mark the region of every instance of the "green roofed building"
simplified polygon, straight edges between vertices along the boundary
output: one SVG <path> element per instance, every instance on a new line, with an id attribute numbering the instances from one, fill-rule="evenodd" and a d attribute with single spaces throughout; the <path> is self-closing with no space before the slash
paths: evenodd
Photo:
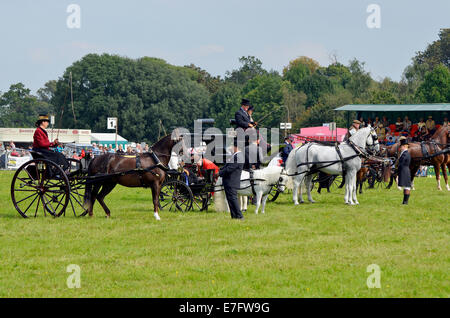
<path id="1" fill-rule="evenodd" d="M 444 118 L 450 116 L 450 103 L 436 103 L 434 104 L 352 104 L 339 107 L 334 110 L 339 111 L 347 111 L 347 120 L 349 126 L 353 119 L 363 117 L 366 121 L 369 117 L 373 120 L 377 117 L 381 118 L 385 115 L 390 122 L 395 122 L 398 117 L 404 118 L 404 116 L 408 116 L 413 123 L 417 123 L 422 118 L 426 121 L 429 115 L 431 115 L 437 124 L 441 124 Z M 352 111 L 354 113 L 350 119 Z"/>

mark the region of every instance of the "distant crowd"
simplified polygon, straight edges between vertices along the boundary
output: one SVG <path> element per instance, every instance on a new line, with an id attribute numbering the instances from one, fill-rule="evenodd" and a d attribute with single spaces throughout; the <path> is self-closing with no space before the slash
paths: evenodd
<path id="1" fill-rule="evenodd" d="M 375 128 L 378 137 L 381 142 L 389 145 L 397 143 L 400 137 L 404 136 L 414 141 L 420 141 L 429 139 L 436 131 L 440 125 L 445 126 L 449 125 L 448 119 L 446 116 L 441 124 L 437 124 L 431 115 L 429 115 L 426 121 L 421 117 L 418 123 L 412 123 L 410 119 L 406 115 L 404 118 L 398 117 L 395 122 L 389 122 L 386 116 L 383 116 L 381 120 L 377 116 L 373 121 L 370 117 L 365 120 L 362 116 L 359 120 L 361 129 L 369 125 Z"/>

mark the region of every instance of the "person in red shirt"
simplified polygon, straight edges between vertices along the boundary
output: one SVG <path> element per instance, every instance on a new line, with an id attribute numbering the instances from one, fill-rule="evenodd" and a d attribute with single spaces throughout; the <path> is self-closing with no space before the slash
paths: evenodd
<path id="1" fill-rule="evenodd" d="M 39 115 L 39 118 L 35 124 L 37 128 L 33 136 L 33 151 L 41 153 L 45 158 L 56 163 L 56 164 L 61 165 L 66 169 L 69 167 L 69 163 L 63 154 L 56 152 L 50 150 L 50 147 L 56 147 L 59 142 L 56 138 L 52 144 L 49 140 L 47 131 L 45 130 L 48 126 L 50 122 L 48 115 Z"/>
<path id="2" fill-rule="evenodd" d="M 199 177 L 203 177 L 204 179 L 203 171 L 208 170 L 214 170 L 214 179 L 217 178 L 219 171 L 219 167 L 216 165 L 211 161 L 205 158 L 201 158 L 200 156 L 199 160 L 197 160 L 198 171 Z"/>

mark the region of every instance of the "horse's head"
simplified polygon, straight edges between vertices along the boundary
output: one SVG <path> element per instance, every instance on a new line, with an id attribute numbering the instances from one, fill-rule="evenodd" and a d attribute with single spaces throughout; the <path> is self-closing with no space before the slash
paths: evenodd
<path id="1" fill-rule="evenodd" d="M 378 137 L 375 131 L 372 127 L 367 127 L 359 129 L 354 135 L 353 134 L 350 138 L 351 141 L 358 146 L 365 149 L 370 152 L 379 152 L 380 148 Z"/>
<path id="2" fill-rule="evenodd" d="M 370 128 L 370 132 L 366 140 L 366 144 L 368 151 L 374 153 L 374 154 L 379 152 L 380 150 L 380 146 L 378 138 L 378 136 L 373 128 L 369 126 L 368 128 Z"/>
<path id="3" fill-rule="evenodd" d="M 286 170 L 283 168 L 280 175 L 277 185 L 278 189 L 280 192 L 284 192 L 286 189 L 286 185 L 289 179 L 289 177 Z"/>

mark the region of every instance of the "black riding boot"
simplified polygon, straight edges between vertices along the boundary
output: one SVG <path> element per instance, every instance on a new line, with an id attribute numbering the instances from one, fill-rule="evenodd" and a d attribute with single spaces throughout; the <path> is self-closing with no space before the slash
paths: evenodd
<path id="1" fill-rule="evenodd" d="M 406 205 L 408 204 L 408 199 L 409 201 L 410 194 L 404 194 L 403 204 Z"/>

